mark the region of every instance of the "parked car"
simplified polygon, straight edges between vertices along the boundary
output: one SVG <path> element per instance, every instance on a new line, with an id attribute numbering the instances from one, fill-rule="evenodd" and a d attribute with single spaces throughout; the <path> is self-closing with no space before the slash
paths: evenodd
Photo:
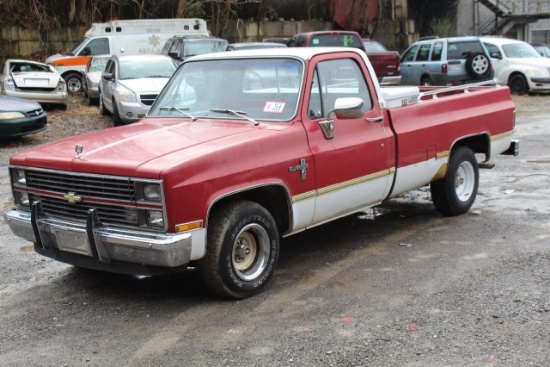
<path id="1" fill-rule="evenodd" d="M 230 51 L 247 50 L 251 49 L 274 48 L 283 48 L 288 47 L 284 44 L 275 42 L 245 42 L 243 43 L 234 43 L 230 44 L 226 47 L 226 51 Z"/>
<path id="2" fill-rule="evenodd" d="M 32 100 L 39 103 L 57 104 L 66 110 L 68 99 L 67 87 L 65 81 L 53 66 L 43 63 L 34 61 L 17 59 L 9 59 L 5 62 L 0 81 L 0 89 L 2 95 L 22 98 Z"/>
<path id="3" fill-rule="evenodd" d="M 97 103 L 99 98 L 99 93 L 98 86 L 101 79 L 102 74 L 109 59 L 112 55 L 97 55 L 91 57 L 87 65 L 85 73 L 85 82 L 84 91 L 89 105 Z"/>
<path id="4" fill-rule="evenodd" d="M 46 129 L 47 123 L 47 115 L 39 103 L 33 101 L 15 97 L 0 95 L 0 140 L 6 140 L 38 132 Z"/>
<path id="5" fill-rule="evenodd" d="M 541 56 L 532 46 L 525 42 L 517 40 L 501 37 L 482 37 L 482 41 L 489 51 L 495 73 L 495 79 L 500 83 L 509 86 L 511 93 L 520 95 L 527 94 L 532 91 L 545 91 L 550 90 L 550 59 Z"/>
<path id="6" fill-rule="evenodd" d="M 401 58 L 401 84 L 410 85 L 455 85 L 492 80 L 494 75 L 488 52 L 478 37 L 451 37 L 447 38 L 429 37 L 415 42 L 404 51 Z"/>
<path id="7" fill-rule="evenodd" d="M 540 55 L 544 57 L 549 57 L 550 59 L 550 48 L 548 45 L 537 43 L 531 43 L 531 44 Z"/>
<path id="8" fill-rule="evenodd" d="M 350 31 L 332 30 L 330 31 L 319 31 L 299 33 L 294 35 L 288 43 L 288 47 L 350 47 L 360 49 L 366 53 L 374 69 L 380 85 L 397 85 L 401 82 L 400 69 L 400 58 L 398 53 L 394 51 L 367 51 L 365 47 L 364 42 L 360 35 L 356 32 Z"/>
<path id="9" fill-rule="evenodd" d="M 197 55 L 225 51 L 228 44 L 228 41 L 224 39 L 213 37 L 179 36 L 174 36 L 169 39 L 166 42 L 161 52 L 161 54 L 169 56 L 180 63 L 184 61 L 186 58 Z"/>
<path id="10" fill-rule="evenodd" d="M 144 117 L 158 95 L 176 69 L 176 64 L 169 56 L 149 54 L 151 55 L 114 55 L 108 60 L 99 85 L 99 110 L 102 115 L 112 114 L 115 126 L 134 122 Z"/>

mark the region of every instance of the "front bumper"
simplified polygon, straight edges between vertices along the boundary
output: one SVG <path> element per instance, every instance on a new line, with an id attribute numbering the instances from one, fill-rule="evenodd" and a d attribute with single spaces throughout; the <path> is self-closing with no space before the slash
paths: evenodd
<path id="1" fill-rule="evenodd" d="M 176 268 L 188 264 L 191 258 L 192 242 L 192 234 L 188 232 L 180 234 L 168 234 L 104 227 L 99 224 L 93 209 L 89 211 L 86 223 L 77 223 L 59 219 L 49 218 L 42 218 L 38 215 L 39 211 L 39 203 L 34 203 L 31 214 L 13 209 L 4 214 L 6 222 L 14 234 L 35 243 L 35 250 L 42 255 L 73 265 L 100 270 L 132 274 L 152 274 L 166 271 L 152 270 L 147 267 Z"/>
<path id="2" fill-rule="evenodd" d="M 121 120 L 125 123 L 130 123 L 138 121 L 144 117 L 147 113 L 151 107 L 142 104 L 138 102 L 129 103 L 121 102 L 116 102 Z"/>

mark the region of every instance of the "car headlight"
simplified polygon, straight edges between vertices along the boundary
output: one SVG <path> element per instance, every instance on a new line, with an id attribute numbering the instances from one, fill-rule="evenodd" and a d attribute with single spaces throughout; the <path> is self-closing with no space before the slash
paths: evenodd
<path id="1" fill-rule="evenodd" d="M 0 112 L 0 120 L 7 120 L 23 118 L 25 117 L 22 113 L 18 112 Z"/>
<path id="2" fill-rule="evenodd" d="M 163 228 L 164 226 L 164 222 L 163 213 L 160 211 L 151 210 L 147 210 L 145 213 L 146 224 L 149 226 Z"/>
<path id="3" fill-rule="evenodd" d="M 152 183 L 147 183 L 143 185 L 143 199 L 149 201 L 151 201 L 160 202 L 162 197 L 162 193 L 160 184 Z"/>
<path id="4" fill-rule="evenodd" d="M 135 102 L 138 100 L 133 92 L 126 88 L 122 87 L 118 86 L 120 87 L 117 87 L 116 92 L 118 96 L 118 100 L 122 102 Z"/>
<path id="5" fill-rule="evenodd" d="M 28 193 L 25 192 L 15 191 L 14 194 L 15 203 L 22 206 L 30 206 L 30 201 Z"/>
<path id="6" fill-rule="evenodd" d="M 543 76 L 543 74 L 540 70 L 536 69 L 526 69 L 526 74 L 530 76 Z"/>
<path id="7" fill-rule="evenodd" d="M 13 184 L 24 185 L 26 185 L 26 178 L 25 171 L 21 169 L 15 169 L 13 170 L 12 171 L 12 176 Z"/>

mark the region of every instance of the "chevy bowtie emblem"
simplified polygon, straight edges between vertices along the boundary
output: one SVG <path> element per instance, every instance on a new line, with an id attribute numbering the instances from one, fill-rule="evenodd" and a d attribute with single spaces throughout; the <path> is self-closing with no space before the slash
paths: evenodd
<path id="1" fill-rule="evenodd" d="M 82 201 L 82 197 L 81 196 L 77 196 L 74 192 L 69 192 L 69 193 L 64 195 L 63 198 L 72 204 L 77 203 Z"/>

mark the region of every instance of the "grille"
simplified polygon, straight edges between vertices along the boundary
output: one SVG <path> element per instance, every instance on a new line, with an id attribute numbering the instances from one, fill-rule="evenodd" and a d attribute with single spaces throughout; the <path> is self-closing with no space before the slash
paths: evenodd
<path id="1" fill-rule="evenodd" d="M 105 224 L 111 224 L 131 226 L 139 226 L 138 222 L 137 213 L 135 208 L 127 208 L 120 206 L 116 206 L 101 204 L 87 204 L 85 203 L 71 204 L 63 200 L 52 198 L 42 197 L 35 195 L 29 195 L 31 202 L 40 200 L 43 215 L 59 218 L 63 218 L 85 222 L 87 217 L 88 210 L 94 208 L 96 211 L 99 221 Z M 129 215 L 131 213 L 134 215 Z"/>
<path id="2" fill-rule="evenodd" d="M 151 106 L 155 100 L 157 98 L 158 94 L 152 94 L 148 95 L 141 95 L 140 97 L 141 103 L 145 104 L 143 105 Z"/>
<path id="3" fill-rule="evenodd" d="M 134 183 L 130 179 L 96 176 L 89 176 L 71 175 L 62 173 L 47 171 L 26 171 L 26 181 L 29 188 L 60 193 L 74 192 L 82 196 L 133 202 L 137 201 Z"/>

